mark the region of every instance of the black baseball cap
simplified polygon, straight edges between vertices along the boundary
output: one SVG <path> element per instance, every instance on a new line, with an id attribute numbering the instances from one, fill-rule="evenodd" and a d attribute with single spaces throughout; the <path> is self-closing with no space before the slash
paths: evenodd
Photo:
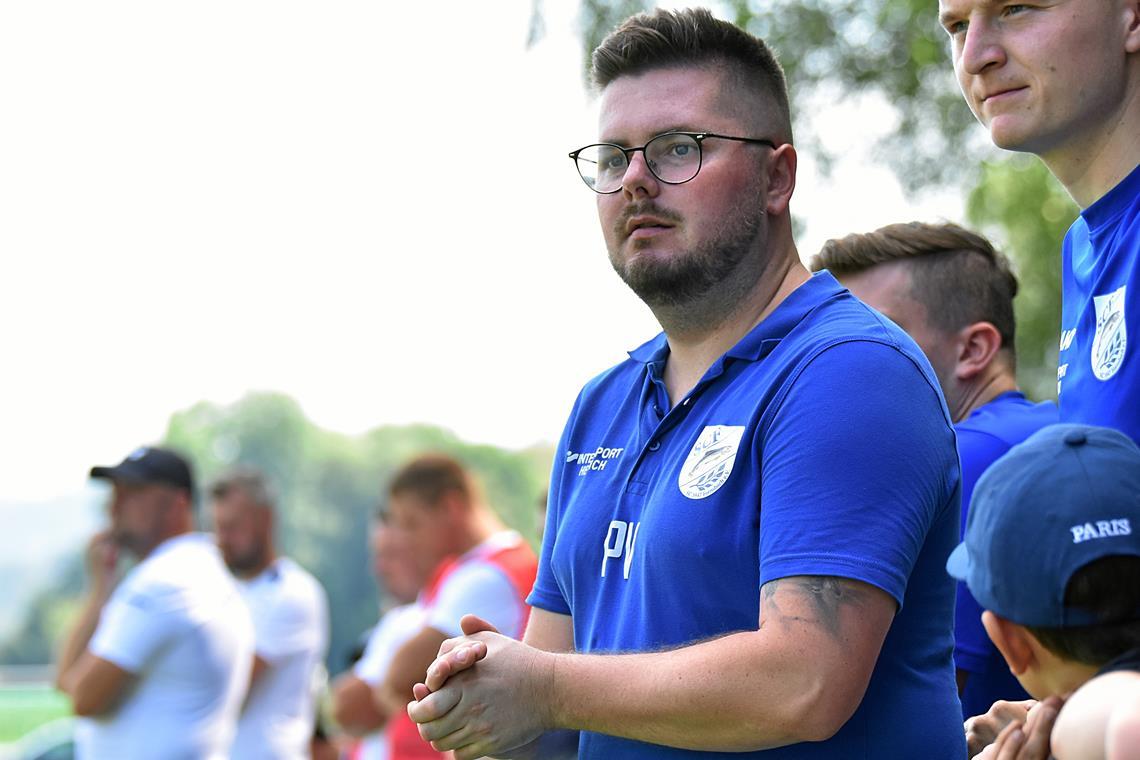
<path id="1" fill-rule="evenodd" d="M 192 470 L 187 460 L 180 455 L 168 449 L 157 447 L 141 447 L 130 453 L 120 464 L 113 466 L 94 466 L 90 471 L 91 478 L 138 483 L 159 483 L 183 489 L 192 495 L 194 492 Z"/>

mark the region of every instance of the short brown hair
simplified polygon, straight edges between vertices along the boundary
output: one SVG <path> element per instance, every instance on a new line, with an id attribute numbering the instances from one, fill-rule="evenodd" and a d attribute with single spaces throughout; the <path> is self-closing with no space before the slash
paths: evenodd
<path id="1" fill-rule="evenodd" d="M 631 16 L 602 41 L 592 54 L 591 78 L 599 90 L 621 76 L 634 75 L 653 69 L 675 66 L 722 66 L 732 77 L 733 84 L 755 92 L 775 106 L 776 128 L 785 132 L 778 137 L 789 143 L 792 139 L 789 99 L 784 71 L 764 41 L 727 22 L 716 18 L 706 9 L 688 9 L 676 11 L 658 10 Z"/>
<path id="2" fill-rule="evenodd" d="M 390 482 L 388 488 L 389 498 L 405 494 L 412 494 L 427 505 L 438 505 L 446 493 L 457 493 L 468 502 L 474 501 L 476 494 L 475 486 L 468 472 L 457 460 L 442 454 L 426 454 L 413 459 L 398 470 Z"/>
<path id="3" fill-rule="evenodd" d="M 912 222 L 885 226 L 870 233 L 856 234 L 827 241 L 811 262 L 812 271 L 827 269 L 837 277 L 863 272 L 877 265 L 895 261 L 910 261 L 908 268 L 911 275 L 911 298 L 925 306 L 931 326 L 952 333 L 981 320 L 993 324 L 1001 336 L 1003 349 L 1007 349 L 1012 360 L 1014 348 L 1015 322 L 1013 300 L 1018 290 L 1018 282 L 1007 257 L 997 251 L 985 237 L 950 223 L 936 225 Z"/>
<path id="4" fill-rule="evenodd" d="M 1027 627 L 1044 647 L 1063 659 L 1099 667 L 1140 645 L 1140 585 L 1134 581 L 1140 574 L 1140 556 L 1112 555 L 1092 562 L 1075 572 L 1067 585 L 1064 600 L 1066 607 L 1079 609 L 1094 616 L 1099 622 L 1092 625 L 1062 628 Z"/>

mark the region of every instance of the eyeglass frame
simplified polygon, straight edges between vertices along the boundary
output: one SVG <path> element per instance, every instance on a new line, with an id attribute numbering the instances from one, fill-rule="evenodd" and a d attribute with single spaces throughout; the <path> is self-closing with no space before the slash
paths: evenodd
<path id="1" fill-rule="evenodd" d="M 577 172 L 584 183 L 595 193 L 606 195 L 620 192 L 625 173 L 617 187 L 609 191 L 600 191 L 590 184 L 582 174 L 578 159 L 581 152 L 590 148 L 603 146 L 615 148 L 624 154 L 627 164 L 625 169 L 627 173 L 632 163 L 632 154 L 640 151 L 646 159 L 646 166 L 654 177 L 660 182 L 671 185 L 684 184 L 695 179 L 703 166 L 703 140 L 711 138 L 724 139 L 753 144 L 763 144 L 774 150 L 779 146 L 768 138 L 754 138 L 726 135 L 708 132 L 693 132 L 673 130 L 655 135 L 642 146 L 626 148 L 614 143 L 593 143 L 572 151 L 568 155 L 574 163 Z M 666 180 L 659 176 L 644 152 L 649 144 L 658 139 L 670 135 L 683 135 L 693 139 L 698 149 L 698 160 L 697 167 L 692 176 L 684 180 L 678 181 Z"/>

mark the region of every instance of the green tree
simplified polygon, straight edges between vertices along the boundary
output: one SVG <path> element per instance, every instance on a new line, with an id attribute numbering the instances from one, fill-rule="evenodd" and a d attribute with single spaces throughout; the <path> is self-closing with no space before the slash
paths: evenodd
<path id="1" fill-rule="evenodd" d="M 811 152 L 825 169 L 833 159 L 812 130 L 811 105 L 825 98 L 832 103 L 873 96 L 893 106 L 898 125 L 876 143 L 874 154 L 892 168 L 906 189 L 914 194 L 937 188 L 960 186 L 968 198 L 966 222 L 987 232 L 1014 260 L 1023 284 L 1017 307 L 1019 372 L 1023 385 L 1039 398 L 1056 397 L 1055 360 L 1059 326 L 1059 244 L 1078 209 L 1036 159 L 996 151 L 969 112 L 953 76 L 948 39 L 937 23 L 936 0 L 727 0 L 710 4 L 724 17 L 766 40 L 779 55 L 788 79 L 799 149 Z M 623 18 L 656 5 L 648 0 L 581 0 L 579 29 L 584 50 L 591 51 Z M 533 15 L 542 18 L 542 0 L 533 0 Z M 532 23 L 532 37 L 542 24 Z"/>
<path id="2" fill-rule="evenodd" d="M 1020 291 L 1014 305 L 1018 322 L 1017 349 L 1020 382 L 1028 394 L 1040 398 L 1057 397 L 1056 375 L 1060 321 L 1061 263 L 1058 252 L 1065 233 L 1078 212 L 1076 204 L 1040 161 L 1030 156 L 1018 155 L 1003 160 L 983 163 L 981 179 L 969 194 L 967 213 L 970 222 L 993 237 L 1005 240 L 1014 257 L 1020 281 Z"/>

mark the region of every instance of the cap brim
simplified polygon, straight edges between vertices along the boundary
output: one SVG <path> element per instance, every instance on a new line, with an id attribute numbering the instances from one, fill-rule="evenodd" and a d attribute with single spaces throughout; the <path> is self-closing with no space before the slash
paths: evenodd
<path id="1" fill-rule="evenodd" d="M 134 482 L 148 482 L 154 479 L 123 464 L 111 467 L 107 466 L 100 466 L 92 467 L 90 471 L 90 477 L 94 479 L 104 479 L 113 481 L 118 480 Z"/>
<path id="2" fill-rule="evenodd" d="M 949 556 L 946 563 L 946 569 L 950 576 L 962 581 L 966 581 L 972 565 L 970 556 L 965 542 L 961 542 L 953 551 Z"/>

